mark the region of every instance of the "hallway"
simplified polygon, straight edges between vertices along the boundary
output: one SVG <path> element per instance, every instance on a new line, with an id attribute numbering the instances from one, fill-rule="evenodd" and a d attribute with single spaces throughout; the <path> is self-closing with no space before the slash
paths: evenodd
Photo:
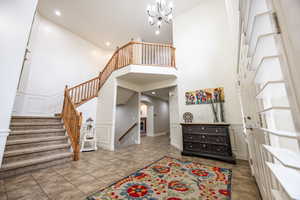
<path id="1" fill-rule="evenodd" d="M 129 146 L 115 152 L 105 151 L 100 149 L 96 152 L 81 153 L 81 160 L 64 165 L 53 167 L 48 169 L 35 172 L 31 174 L 27 174 L 12 178 L 1 180 L 0 184 L 0 200 L 42 200 L 46 199 L 73 200 L 78 200 L 83 199 L 89 195 L 105 187 L 147 165 L 154 161 L 159 159 L 163 156 L 169 156 L 183 160 L 191 160 L 205 164 L 221 167 L 231 168 L 233 170 L 232 185 L 232 200 L 255 200 L 260 199 L 255 182 L 250 173 L 250 169 L 246 161 L 238 161 L 237 165 L 228 164 L 221 162 L 199 158 L 181 156 L 179 151 L 169 145 L 169 138 L 166 136 L 161 136 L 157 137 L 142 137 L 142 144 Z"/>

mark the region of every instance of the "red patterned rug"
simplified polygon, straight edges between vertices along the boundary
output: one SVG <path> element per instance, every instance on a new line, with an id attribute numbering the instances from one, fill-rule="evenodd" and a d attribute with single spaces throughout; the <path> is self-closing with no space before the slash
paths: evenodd
<path id="1" fill-rule="evenodd" d="M 85 200 L 121 200 L 125 199 L 132 200 L 207 200 L 229 200 L 231 193 L 231 169 L 208 166 L 198 163 L 188 161 L 188 162 L 181 161 L 170 157 L 163 157 L 163 158 L 123 179 L 100 191 L 90 196 Z"/>

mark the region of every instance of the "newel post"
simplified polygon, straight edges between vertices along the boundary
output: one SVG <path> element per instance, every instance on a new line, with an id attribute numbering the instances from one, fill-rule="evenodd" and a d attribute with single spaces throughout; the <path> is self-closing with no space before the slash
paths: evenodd
<path id="1" fill-rule="evenodd" d="M 78 161 L 80 157 L 80 135 L 82 120 L 82 113 L 81 111 L 77 117 L 76 132 L 76 137 L 75 146 L 76 144 L 74 151 L 74 161 Z"/>
<path id="2" fill-rule="evenodd" d="M 64 114 L 66 105 L 66 94 L 68 90 L 68 86 L 67 85 L 65 86 L 64 95 L 63 106 L 62 110 L 61 117 L 64 118 Z"/>

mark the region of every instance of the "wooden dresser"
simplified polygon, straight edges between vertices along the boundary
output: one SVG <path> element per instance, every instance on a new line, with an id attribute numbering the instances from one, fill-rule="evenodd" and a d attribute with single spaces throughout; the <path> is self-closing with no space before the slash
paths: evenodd
<path id="1" fill-rule="evenodd" d="M 220 160 L 232 163 L 235 163 L 235 159 L 232 153 L 231 145 L 230 140 L 229 128 L 230 124 L 220 123 L 182 123 L 183 146 L 183 150 L 182 155 L 186 155 L 201 156 Z"/>

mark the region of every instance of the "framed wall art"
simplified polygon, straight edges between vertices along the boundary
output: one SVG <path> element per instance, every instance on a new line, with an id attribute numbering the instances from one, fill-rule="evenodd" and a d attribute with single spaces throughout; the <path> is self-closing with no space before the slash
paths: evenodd
<path id="1" fill-rule="evenodd" d="M 201 89 L 193 91 L 186 92 L 185 95 L 186 101 L 186 105 L 206 104 L 216 103 L 220 103 L 225 101 L 224 90 L 223 86 L 218 88 L 213 88 Z"/>

